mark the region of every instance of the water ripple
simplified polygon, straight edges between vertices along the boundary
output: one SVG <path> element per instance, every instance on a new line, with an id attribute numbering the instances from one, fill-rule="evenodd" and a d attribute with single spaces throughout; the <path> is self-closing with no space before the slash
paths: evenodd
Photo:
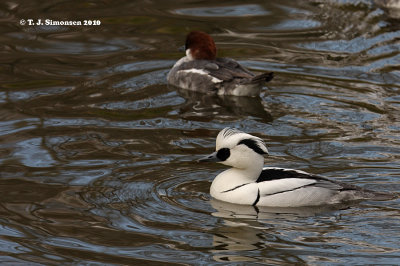
<path id="1" fill-rule="evenodd" d="M 181 15 L 207 17 L 229 17 L 252 16 L 264 16 L 269 14 L 270 12 L 262 8 L 261 6 L 253 4 L 247 5 L 223 6 L 216 6 L 212 8 L 208 7 L 200 8 L 202 7 L 193 8 L 177 9 L 172 12 Z"/>
<path id="2" fill-rule="evenodd" d="M 226 167 L 221 165 L 199 164 L 194 161 L 215 149 L 215 137 L 223 127 L 235 127 L 264 138 L 271 154 L 266 158 L 266 165 L 301 169 L 373 190 L 399 192 L 400 160 L 399 31 L 392 7 L 382 5 L 382 1 L 327 1 L 230 4 L 161 1 L 140 3 L 127 1 L 82 3 L 73 6 L 69 1 L 55 3 L 35 1 L 23 4 L 7 2 L 0 4 L 1 23 L 0 96 L 0 260 L 12 264 L 127 264 L 260 264 L 396 264 L 400 257 L 399 200 L 320 208 L 282 209 L 232 205 L 211 199 L 209 189 L 213 178 Z M 260 98 L 213 96 L 172 88 L 165 83 L 169 68 L 184 54 L 178 51 L 188 31 L 193 29 L 208 31 L 216 41 L 219 56 L 233 57 L 255 72 L 275 71 L 275 78 L 263 88 Z M 21 19 L 89 19 L 88 14 L 102 23 L 99 27 L 31 26 L 19 24 Z"/>

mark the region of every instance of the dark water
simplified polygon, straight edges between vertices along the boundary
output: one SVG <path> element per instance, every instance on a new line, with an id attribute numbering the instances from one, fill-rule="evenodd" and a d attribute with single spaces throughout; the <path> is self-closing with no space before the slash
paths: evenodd
<path id="1" fill-rule="evenodd" d="M 257 214 L 253 208 L 227 205 L 212 200 L 208 192 L 212 179 L 224 167 L 192 162 L 213 150 L 217 131 L 229 125 L 262 137 L 267 142 L 271 155 L 266 160 L 266 165 L 297 168 L 380 191 L 400 192 L 400 22 L 395 9 L 387 9 L 371 1 L 327 1 L 223 1 L 3 1 L 0 6 L 0 261 L 12 264 L 163 264 L 224 264 L 229 261 L 239 264 L 309 264 L 313 265 L 352 264 L 398 264 L 400 260 L 400 200 L 381 202 L 366 202 L 341 210 L 298 209 L 294 211 L 267 209 Z M 166 85 L 166 73 L 182 53 L 177 50 L 183 43 L 186 33 L 194 28 L 210 32 L 217 42 L 220 56 L 233 57 L 254 71 L 274 71 L 276 78 L 264 88 L 260 98 L 214 97 L 179 91 Z M 29 25 L 29 18 L 35 23 L 40 19 L 84 21 L 91 20 L 100 25 L 85 26 Z"/>

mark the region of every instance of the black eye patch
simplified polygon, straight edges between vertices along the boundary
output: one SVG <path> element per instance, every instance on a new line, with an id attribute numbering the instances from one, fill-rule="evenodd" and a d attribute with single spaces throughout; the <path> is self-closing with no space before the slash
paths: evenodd
<path id="1" fill-rule="evenodd" d="M 220 149 L 219 149 L 216 156 L 219 160 L 224 161 L 229 158 L 230 154 L 230 150 L 227 148 L 222 148 Z"/>
<path id="2" fill-rule="evenodd" d="M 257 153 L 262 155 L 264 154 L 268 154 L 263 150 L 261 149 L 255 140 L 251 139 L 242 139 L 238 144 L 238 145 L 243 144 L 245 145 L 256 152 Z"/>

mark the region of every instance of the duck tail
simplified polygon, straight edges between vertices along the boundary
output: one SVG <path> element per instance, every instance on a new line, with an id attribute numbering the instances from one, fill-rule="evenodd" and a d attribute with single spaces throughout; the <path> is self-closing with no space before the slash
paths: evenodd
<path id="1" fill-rule="evenodd" d="M 260 74 L 253 77 L 251 80 L 252 84 L 254 81 L 254 83 L 263 82 L 268 82 L 273 79 L 274 75 L 274 73 L 272 72 L 268 72 L 266 73 Z"/>
<path id="2" fill-rule="evenodd" d="M 380 192 L 368 190 L 364 190 L 365 195 L 368 200 L 385 201 L 392 200 L 400 198 L 400 194 L 396 192 Z"/>

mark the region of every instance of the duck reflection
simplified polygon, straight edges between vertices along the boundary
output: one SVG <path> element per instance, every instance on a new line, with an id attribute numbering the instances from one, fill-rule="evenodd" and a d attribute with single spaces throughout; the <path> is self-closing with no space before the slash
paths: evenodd
<path id="1" fill-rule="evenodd" d="M 296 245 L 291 242 L 296 240 L 288 238 L 282 231 L 291 231 L 293 228 L 293 222 L 302 218 L 324 214 L 332 215 L 333 211 L 350 207 L 343 205 L 315 207 L 293 208 L 284 208 L 258 207 L 247 205 L 239 205 L 211 199 L 211 205 L 216 211 L 212 214 L 213 216 L 223 218 L 223 225 L 217 229 L 213 236 L 213 247 L 214 259 L 221 262 L 234 261 L 248 262 L 257 261 L 258 256 L 253 253 L 258 252 L 264 263 L 270 263 L 274 264 L 278 261 L 286 261 L 290 264 L 304 263 L 303 258 L 287 250 Z M 250 256 L 245 256 L 247 250 Z M 239 256 L 237 251 L 241 251 Z"/>
<path id="2" fill-rule="evenodd" d="M 259 119 L 263 122 L 267 123 L 272 121 L 273 119 L 271 115 L 264 106 L 260 97 L 242 97 L 234 96 L 214 95 L 210 95 L 182 89 L 177 89 L 180 96 L 186 99 L 186 103 L 181 106 L 180 110 L 180 114 L 183 118 L 200 121 L 211 121 L 217 118 L 222 118 L 232 116 L 252 116 Z"/>
<path id="3" fill-rule="evenodd" d="M 260 206 L 244 205 L 234 204 L 227 202 L 220 201 L 215 199 L 211 199 L 211 203 L 212 207 L 217 211 L 213 213 L 213 216 L 224 218 L 250 218 L 260 220 L 280 218 L 285 217 L 285 219 L 295 219 L 301 217 L 307 217 L 314 216 L 320 214 L 328 213 L 349 208 L 349 205 L 343 204 L 320 206 L 298 207 L 294 208 L 286 207 L 285 208 L 279 207 L 270 207 Z"/>

